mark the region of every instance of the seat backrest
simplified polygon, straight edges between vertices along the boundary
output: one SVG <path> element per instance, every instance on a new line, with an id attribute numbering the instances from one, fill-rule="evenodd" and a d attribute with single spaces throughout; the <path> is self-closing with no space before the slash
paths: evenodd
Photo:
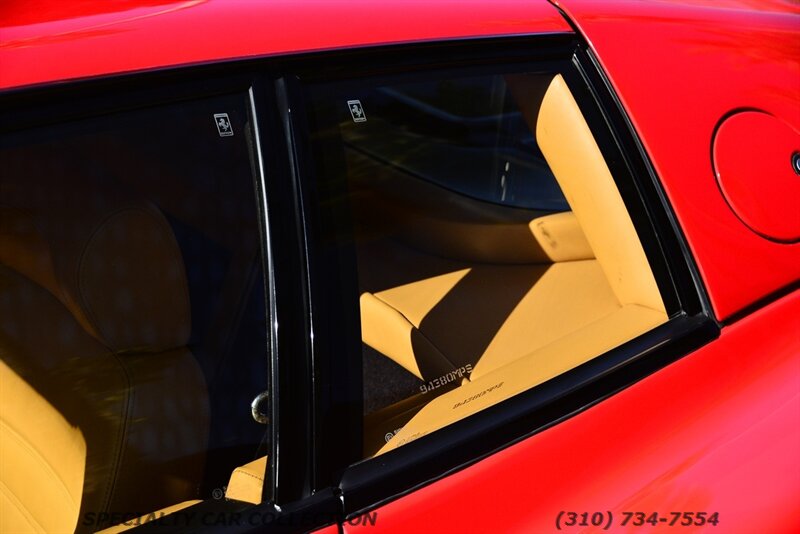
<path id="1" fill-rule="evenodd" d="M 616 184 L 597 144 L 576 102 L 561 75 L 556 75 L 545 94 L 536 123 L 536 138 L 542 153 L 556 178 L 613 290 L 622 305 L 637 304 L 665 313 L 665 308 L 653 274 Z"/>

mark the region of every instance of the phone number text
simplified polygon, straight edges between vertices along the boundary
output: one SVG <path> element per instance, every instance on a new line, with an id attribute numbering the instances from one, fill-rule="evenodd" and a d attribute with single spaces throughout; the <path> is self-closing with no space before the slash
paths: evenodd
<path id="1" fill-rule="evenodd" d="M 558 531 L 572 527 L 582 527 L 591 526 L 600 527 L 604 530 L 608 530 L 616 524 L 623 526 L 641 526 L 650 525 L 681 526 L 685 527 L 694 526 L 717 526 L 719 522 L 719 512 L 702 512 L 676 511 L 663 513 L 655 512 L 621 512 L 614 513 L 610 511 L 580 512 L 561 510 L 555 518 L 555 525 Z"/>

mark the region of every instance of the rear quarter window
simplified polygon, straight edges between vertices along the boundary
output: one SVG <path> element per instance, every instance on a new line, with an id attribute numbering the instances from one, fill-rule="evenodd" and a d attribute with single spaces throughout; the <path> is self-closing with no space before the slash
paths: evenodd
<path id="1" fill-rule="evenodd" d="M 363 375 L 363 458 L 384 454 L 559 376 L 667 321 L 666 309 L 649 263 L 608 165 L 571 91 L 560 73 L 533 69 L 456 76 L 445 73 L 418 74 L 403 80 L 329 84 L 308 87 L 309 110 L 324 241 L 340 250 L 340 268 L 355 276 L 357 288 L 344 282 L 343 287 L 358 299 Z"/>

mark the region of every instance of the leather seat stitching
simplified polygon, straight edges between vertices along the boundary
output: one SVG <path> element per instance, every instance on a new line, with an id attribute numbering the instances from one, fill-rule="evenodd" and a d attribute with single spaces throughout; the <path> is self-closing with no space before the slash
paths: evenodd
<path id="1" fill-rule="evenodd" d="M 241 470 L 238 468 L 234 471 L 253 478 L 262 482 L 264 481 L 263 477 L 253 474 L 244 470 Z"/>

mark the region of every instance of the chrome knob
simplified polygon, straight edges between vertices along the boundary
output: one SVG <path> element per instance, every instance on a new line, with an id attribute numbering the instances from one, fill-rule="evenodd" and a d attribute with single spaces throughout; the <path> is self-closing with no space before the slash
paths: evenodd
<path id="1" fill-rule="evenodd" d="M 268 391 L 263 391 L 256 396 L 251 403 L 251 413 L 254 420 L 261 424 L 269 424 L 268 405 L 269 395 Z"/>

